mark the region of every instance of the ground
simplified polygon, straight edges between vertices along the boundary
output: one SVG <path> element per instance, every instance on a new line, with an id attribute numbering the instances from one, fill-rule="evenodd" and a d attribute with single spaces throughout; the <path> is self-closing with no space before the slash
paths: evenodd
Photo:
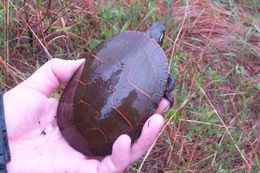
<path id="1" fill-rule="evenodd" d="M 143 31 L 154 21 L 163 20 L 166 26 L 166 35 L 164 39 L 163 48 L 170 62 L 170 72 L 177 76 L 177 82 L 176 87 L 172 94 L 174 98 L 174 106 L 164 114 L 167 121 L 162 132 L 151 151 L 137 162 L 130 166 L 126 172 L 143 172 L 147 173 L 178 172 L 251 172 L 255 173 L 260 171 L 260 46 L 260 2 L 256 0 L 178 0 L 153 1 L 141 0 L 106 1 L 80 0 L 72 1 L 68 0 L 46 1 L 41 0 L 33 1 L 5 1 L 0 3 L 0 81 L 5 91 L 9 90 L 31 75 L 34 71 L 51 58 L 74 59 L 82 57 L 84 53 L 90 51 L 104 40 L 122 31 L 132 29 Z M 53 95 L 58 98 L 61 90 Z"/>

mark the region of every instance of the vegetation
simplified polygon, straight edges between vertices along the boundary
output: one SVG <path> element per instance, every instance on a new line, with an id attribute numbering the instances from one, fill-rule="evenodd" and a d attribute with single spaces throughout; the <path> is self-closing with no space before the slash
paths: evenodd
<path id="1" fill-rule="evenodd" d="M 143 158 L 129 167 L 125 172 L 143 172 L 147 173 L 176 172 L 249 172 L 256 173 L 260 171 L 260 54 L 260 2 L 256 0 L 201 0 L 197 1 L 189 0 L 167 0 L 163 1 L 145 0 L 106 1 L 82 0 L 66 0 L 48 1 L 40 0 L 32 1 L 10 1 L 0 2 L 0 81 L 5 90 L 9 90 L 31 75 L 40 66 L 53 57 L 68 59 L 80 58 L 86 52 L 91 50 L 104 40 L 119 32 L 130 29 L 145 30 L 153 21 L 164 20 L 167 29 L 163 47 L 171 63 L 170 71 L 177 76 L 178 81 L 173 94 L 175 98 L 175 105 L 164 115 L 168 120 L 163 131 L 150 152 Z"/>

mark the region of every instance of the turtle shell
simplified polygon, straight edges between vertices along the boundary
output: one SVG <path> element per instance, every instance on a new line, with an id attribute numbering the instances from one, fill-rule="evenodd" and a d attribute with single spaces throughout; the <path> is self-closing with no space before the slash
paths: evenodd
<path id="1" fill-rule="evenodd" d="M 59 102 L 57 116 L 58 125 L 62 134 L 66 140 L 73 148 L 86 155 L 104 156 L 111 153 L 113 142 L 122 134 L 128 134 L 131 138 L 133 142 L 140 136 L 144 123 L 155 111 L 164 93 L 168 77 L 168 61 L 166 56 L 159 44 L 146 33 L 134 31 L 125 31 L 105 41 L 86 57 L 85 63 L 78 69 L 67 85 L 63 93 Z"/>

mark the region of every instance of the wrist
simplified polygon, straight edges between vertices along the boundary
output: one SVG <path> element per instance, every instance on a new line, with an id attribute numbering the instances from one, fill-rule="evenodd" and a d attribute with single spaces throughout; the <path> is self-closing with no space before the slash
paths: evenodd
<path id="1" fill-rule="evenodd" d="M 7 133 L 5 119 L 4 110 L 3 97 L 1 89 L 0 90 L 0 172 L 7 172 L 6 167 L 6 165 L 11 159 L 9 146 Z"/>

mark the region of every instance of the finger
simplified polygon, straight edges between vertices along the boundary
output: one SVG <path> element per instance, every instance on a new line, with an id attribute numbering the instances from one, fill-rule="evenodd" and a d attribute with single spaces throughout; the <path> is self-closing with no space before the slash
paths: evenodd
<path id="1" fill-rule="evenodd" d="M 113 146 L 113 150 L 112 155 L 107 157 L 102 161 L 99 169 L 99 173 L 117 173 L 121 172 L 125 169 L 126 169 L 129 164 L 135 161 L 140 158 L 149 147 L 150 147 L 157 136 L 164 122 L 164 121 L 161 115 L 155 114 L 148 120 L 144 126 L 143 132 L 142 133 L 139 139 L 133 145 L 130 150 L 131 142 L 131 140 L 129 136 L 125 135 L 121 135 L 115 142 Z M 169 102 L 166 98 L 161 100 L 156 111 L 156 113 L 160 113 L 164 112 L 167 107 L 169 107 Z"/>
<path id="2" fill-rule="evenodd" d="M 159 102 L 158 107 L 155 113 L 157 114 L 161 114 L 169 109 L 170 104 L 168 100 L 164 98 Z"/>
<path id="3" fill-rule="evenodd" d="M 115 142 L 115 143 L 113 144 L 112 155 L 105 157 L 102 161 L 99 166 L 98 173 L 120 173 L 124 171 L 124 169 L 126 169 L 130 163 L 130 152 L 131 140 L 129 136 L 125 135 L 121 135 Z"/>
<path id="4" fill-rule="evenodd" d="M 68 82 L 69 80 L 79 67 L 84 61 L 84 59 L 76 60 L 63 60 L 55 58 L 46 63 L 33 74 L 33 75 L 23 82 L 21 84 L 19 87 L 26 87 L 30 88 L 35 89 L 47 96 L 58 87 L 62 83 Z"/>
<path id="5" fill-rule="evenodd" d="M 133 162 L 139 159 L 149 148 L 153 143 L 157 137 L 164 123 L 164 121 L 163 117 L 159 114 L 155 114 L 147 120 L 143 128 L 141 135 L 137 141 L 133 144 L 130 151 L 131 157 L 131 162 Z"/>

